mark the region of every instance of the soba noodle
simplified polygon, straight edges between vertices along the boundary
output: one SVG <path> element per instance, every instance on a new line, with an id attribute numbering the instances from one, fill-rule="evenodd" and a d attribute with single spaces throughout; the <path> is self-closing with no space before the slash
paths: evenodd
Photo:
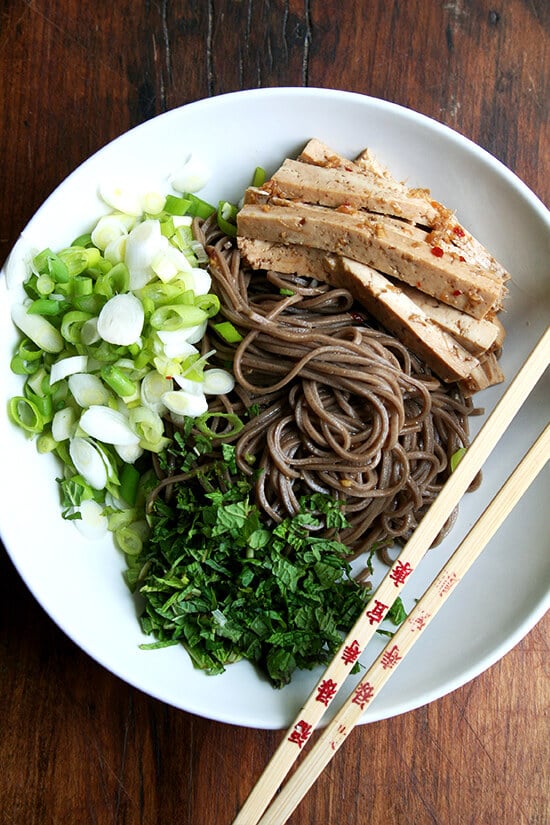
<path id="1" fill-rule="evenodd" d="M 256 503 L 273 524 L 300 511 L 299 497 L 314 490 L 338 499 L 349 524 L 336 535 L 349 549 L 350 559 L 372 548 L 385 549 L 408 538 L 447 479 L 452 454 L 468 444 L 468 418 L 473 408 L 455 385 L 444 385 L 397 339 L 364 319 L 349 292 L 307 279 L 244 268 L 234 242 L 220 233 L 214 221 L 195 221 L 194 232 L 208 249 L 213 290 L 221 300 L 221 313 L 241 334 L 244 340 L 230 345 L 210 331 L 203 342 L 204 352 L 215 349 L 219 365 L 231 364 L 236 380 L 235 391 L 212 404 L 210 410 L 237 413 L 247 421 L 240 433 L 224 440 L 234 443 L 238 469 L 253 478 Z M 258 411 L 252 418 L 244 416 L 252 408 Z M 223 417 L 217 425 L 223 435 Z"/>

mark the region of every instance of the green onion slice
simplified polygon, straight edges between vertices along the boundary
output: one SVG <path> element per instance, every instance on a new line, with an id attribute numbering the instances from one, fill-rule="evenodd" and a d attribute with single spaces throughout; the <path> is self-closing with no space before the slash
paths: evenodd
<path id="1" fill-rule="evenodd" d="M 266 178 L 266 174 L 265 170 L 261 167 L 256 167 L 253 174 L 252 181 L 252 187 L 261 187 L 265 182 Z"/>
<path id="2" fill-rule="evenodd" d="M 228 321 L 213 324 L 214 330 L 228 343 L 237 343 L 243 340 L 243 336 L 241 334 L 232 323 Z"/>
<path id="3" fill-rule="evenodd" d="M 44 426 L 44 419 L 36 404 L 31 400 L 22 396 L 15 396 L 10 399 L 8 406 L 8 413 L 12 421 L 28 433 L 36 434 L 41 432 Z"/>
<path id="4" fill-rule="evenodd" d="M 220 229 L 223 232 L 227 235 L 234 237 L 237 233 L 236 218 L 238 210 L 236 206 L 226 201 L 219 201 L 217 211 L 217 222 Z"/>
<path id="5" fill-rule="evenodd" d="M 205 435 L 212 438 L 227 438 L 238 434 L 244 426 L 244 424 L 240 417 L 234 413 L 211 412 L 209 411 L 196 418 L 195 423 L 200 432 Z M 233 428 L 220 434 L 213 430 L 208 426 L 207 421 L 212 418 L 225 419 Z"/>
<path id="6" fill-rule="evenodd" d="M 206 312 L 201 308 L 193 306 L 174 304 L 160 307 L 151 315 L 150 324 L 154 329 L 167 331 L 196 326 L 204 322 L 208 316 Z"/>

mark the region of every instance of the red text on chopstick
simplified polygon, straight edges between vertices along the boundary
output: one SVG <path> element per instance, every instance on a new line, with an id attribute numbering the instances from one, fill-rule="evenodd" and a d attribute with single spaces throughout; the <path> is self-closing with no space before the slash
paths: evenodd
<path id="1" fill-rule="evenodd" d="M 361 651 L 359 644 L 357 640 L 353 640 L 350 644 L 345 647 L 342 653 L 341 658 L 345 664 L 351 664 L 355 663 L 359 656 Z"/>
<path id="2" fill-rule="evenodd" d="M 374 605 L 371 609 L 366 612 L 366 616 L 368 619 L 371 625 L 381 622 L 384 617 L 385 613 L 390 607 L 376 599 L 374 601 Z"/>
<path id="3" fill-rule="evenodd" d="M 316 697 L 316 701 L 319 701 L 327 707 L 336 694 L 338 686 L 332 679 L 325 679 L 319 685 Z"/>
<path id="4" fill-rule="evenodd" d="M 380 661 L 383 669 L 388 669 L 393 668 L 402 657 L 401 657 L 398 645 L 394 645 L 393 647 L 385 651 Z"/>
<path id="5" fill-rule="evenodd" d="M 410 616 L 407 621 L 410 627 L 411 631 L 415 631 L 422 630 L 426 625 L 431 615 L 425 612 L 426 611 L 422 611 L 415 616 Z"/>
<path id="6" fill-rule="evenodd" d="M 438 582 L 438 593 L 441 598 L 448 593 L 458 582 L 459 579 L 457 574 L 454 571 L 449 573 L 443 574 L 439 577 Z"/>
<path id="7" fill-rule="evenodd" d="M 408 562 L 403 563 L 403 562 L 398 560 L 391 572 L 389 577 L 394 583 L 396 587 L 404 583 L 407 578 L 413 571 L 412 565 Z"/>
<path id="8" fill-rule="evenodd" d="M 288 739 L 288 741 L 295 743 L 301 748 L 303 744 L 307 741 L 312 732 L 312 725 L 301 719 L 294 727 Z"/>
<path id="9" fill-rule="evenodd" d="M 374 695 L 374 687 L 368 682 L 360 684 L 355 690 L 353 695 L 352 702 L 358 705 L 363 710 L 366 704 L 371 700 Z"/>

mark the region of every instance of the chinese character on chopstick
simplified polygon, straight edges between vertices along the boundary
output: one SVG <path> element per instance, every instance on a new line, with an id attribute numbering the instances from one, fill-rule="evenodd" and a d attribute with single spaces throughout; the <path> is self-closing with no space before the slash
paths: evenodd
<path id="1" fill-rule="evenodd" d="M 374 606 L 370 610 L 366 612 L 366 617 L 368 618 L 371 625 L 382 621 L 384 617 L 385 613 L 388 609 L 388 605 L 386 605 L 379 601 L 380 600 L 374 599 Z"/>
<path id="2" fill-rule="evenodd" d="M 337 690 L 337 683 L 330 679 L 325 679 L 320 683 L 317 694 L 316 699 L 327 707 L 336 694 Z"/>
<path id="3" fill-rule="evenodd" d="M 409 562 L 405 562 L 405 563 L 398 560 L 388 578 L 392 579 L 396 587 L 404 583 L 408 576 L 413 572 L 413 568 Z"/>
<path id="4" fill-rule="evenodd" d="M 410 627 L 411 631 L 420 631 L 426 626 L 431 614 L 427 613 L 424 611 L 420 611 L 417 615 L 413 615 L 408 618 L 407 622 Z"/>
<path id="5" fill-rule="evenodd" d="M 380 661 L 381 664 L 384 669 L 388 669 L 393 668 L 402 657 L 399 654 L 399 647 L 395 644 L 391 649 L 385 651 Z"/>
<path id="6" fill-rule="evenodd" d="M 342 653 L 341 658 L 345 664 L 351 664 L 355 663 L 361 653 L 359 644 L 357 640 L 353 640 L 350 644 L 345 647 Z"/>
<path id="7" fill-rule="evenodd" d="M 307 740 L 311 734 L 312 730 L 312 726 L 303 720 L 298 721 L 287 740 L 296 744 L 301 748 L 302 746 Z"/>
<path id="8" fill-rule="evenodd" d="M 449 593 L 458 582 L 459 579 L 456 572 L 450 572 L 448 573 L 444 573 L 440 575 L 437 581 L 438 583 L 438 595 L 442 597 Z"/>
<path id="9" fill-rule="evenodd" d="M 352 702 L 360 706 L 361 710 L 363 710 L 365 706 L 372 698 L 374 694 L 374 687 L 368 682 L 364 682 L 366 683 L 361 684 L 355 689 L 353 697 Z"/>

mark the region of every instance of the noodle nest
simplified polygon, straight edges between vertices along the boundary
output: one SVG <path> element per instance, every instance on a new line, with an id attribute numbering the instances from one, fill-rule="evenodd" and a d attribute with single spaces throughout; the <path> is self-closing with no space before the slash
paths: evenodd
<path id="1" fill-rule="evenodd" d="M 449 476 L 451 455 L 468 444 L 468 418 L 474 410 L 457 386 L 443 384 L 408 348 L 363 315 L 349 292 L 310 279 L 245 269 L 233 241 L 220 233 L 214 221 L 194 221 L 194 232 L 208 250 L 213 290 L 221 300 L 221 315 L 238 330 L 243 339 L 230 345 L 210 330 L 203 341 L 204 352 L 215 349 L 218 364 L 232 369 L 236 382 L 235 390 L 210 404 L 212 428 L 218 427 L 219 441 L 234 443 L 237 467 L 253 480 L 255 501 L 270 522 L 275 523 L 300 511 L 300 497 L 317 491 L 339 500 L 348 525 L 333 536 L 349 547 L 349 559 L 376 548 L 389 563 L 389 548 L 407 540 Z M 247 423 L 234 434 L 222 415 L 217 420 L 215 412 L 236 413 Z M 435 543 L 439 541 L 452 525 L 452 516 Z"/>

